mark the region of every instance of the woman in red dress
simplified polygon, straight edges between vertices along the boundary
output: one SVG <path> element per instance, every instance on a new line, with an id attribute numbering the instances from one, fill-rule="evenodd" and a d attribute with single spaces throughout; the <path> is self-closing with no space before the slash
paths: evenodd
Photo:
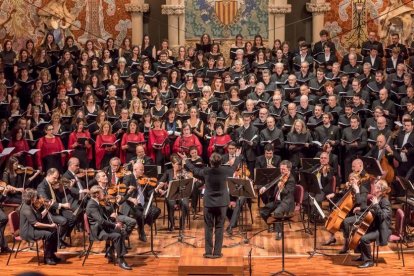
<path id="1" fill-rule="evenodd" d="M 215 152 L 221 154 L 225 154 L 227 151 L 227 144 L 232 140 L 230 136 L 230 135 L 224 133 L 224 126 L 221 122 L 217 122 L 215 125 L 215 134 L 210 140 L 208 148 L 208 157 L 210 157 L 213 152 Z"/>
<path id="2" fill-rule="evenodd" d="M 146 144 L 146 142 L 143 133 L 139 132 L 138 123 L 136 120 L 131 120 L 129 123 L 127 131 L 122 137 L 121 146 L 120 158 L 122 163 L 127 163 L 131 161 L 136 154 L 136 146 L 139 144 Z"/>
<path id="3" fill-rule="evenodd" d="M 101 169 L 108 166 L 111 158 L 116 156 L 116 152 L 118 148 L 115 142 L 117 137 L 112 133 L 112 127 L 110 121 L 105 121 L 102 125 L 96 139 L 95 147 L 96 157 L 96 168 Z M 113 144 L 104 146 L 106 145 L 103 144 Z"/>
<path id="4" fill-rule="evenodd" d="M 37 144 L 37 149 L 39 149 L 39 152 L 37 152 L 37 161 L 38 169 L 42 171 L 47 172 L 47 170 L 51 168 L 56 168 L 61 174 L 63 170 L 63 165 L 65 161 L 65 153 L 58 153 L 65 149 L 62 142 L 60 138 L 52 134 L 53 128 L 52 124 L 46 124 L 45 129 L 46 134 L 44 137 L 40 138 Z"/>
<path id="5" fill-rule="evenodd" d="M 92 146 L 90 142 L 91 137 L 89 132 L 85 125 L 85 119 L 77 119 L 76 124 L 76 129 L 70 134 L 68 144 L 69 149 L 73 150 L 71 155 L 78 158 L 80 162 L 80 168 L 84 169 L 89 168 L 90 161 L 92 160 Z"/>
<path id="6" fill-rule="evenodd" d="M 162 166 L 165 160 L 165 156 L 169 156 L 170 152 L 170 146 L 168 142 L 168 132 L 164 129 L 161 128 L 162 122 L 160 117 L 155 116 L 153 119 L 153 127 L 149 133 L 149 142 L 148 146 L 149 152 L 149 156 L 154 160 L 156 164 Z"/>
<path id="7" fill-rule="evenodd" d="M 202 146 L 199 140 L 195 135 L 191 133 L 191 126 L 185 123 L 183 125 L 182 131 L 182 135 L 175 140 L 173 147 L 173 152 L 175 153 L 179 152 L 182 153 L 189 154 L 189 149 L 191 146 L 195 146 L 197 148 L 197 152 L 200 157 L 202 154 Z"/>
<path id="8" fill-rule="evenodd" d="M 13 147 L 15 148 L 12 153 L 18 160 L 20 165 L 32 167 L 33 166 L 33 162 L 32 157 L 28 154 L 23 152 L 26 152 L 30 150 L 29 146 L 26 140 L 23 136 L 25 131 L 21 128 L 15 128 L 14 130 L 13 128 L 11 135 L 11 139 L 9 142 L 8 147 Z"/>

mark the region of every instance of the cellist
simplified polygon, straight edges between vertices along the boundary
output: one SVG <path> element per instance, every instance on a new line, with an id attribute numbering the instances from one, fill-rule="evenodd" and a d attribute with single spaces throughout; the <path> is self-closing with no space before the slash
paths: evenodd
<path id="1" fill-rule="evenodd" d="M 390 230 L 391 223 L 392 211 L 391 204 L 387 196 L 390 190 L 389 186 L 385 180 L 378 180 L 375 184 L 373 192 L 373 197 L 371 200 L 371 205 L 370 212 L 374 215 L 374 220 L 371 224 L 366 234 L 361 237 L 359 245 L 361 256 L 354 260 L 363 262 L 364 263 L 358 266 L 360 268 L 366 268 L 374 266 L 373 259 L 371 253 L 370 243 L 373 241 L 379 240 L 379 246 L 387 245 L 389 236 L 391 235 L 391 228 Z"/>

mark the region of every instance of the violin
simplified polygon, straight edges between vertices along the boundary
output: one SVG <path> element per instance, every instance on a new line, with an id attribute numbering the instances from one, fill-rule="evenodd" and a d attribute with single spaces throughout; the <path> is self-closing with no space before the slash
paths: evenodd
<path id="1" fill-rule="evenodd" d="M 151 177 L 152 178 L 148 177 L 140 177 L 138 180 L 137 184 L 144 186 L 147 185 L 152 187 L 156 187 L 157 185 L 157 178 Z"/>
<path id="2" fill-rule="evenodd" d="M 96 175 L 95 174 L 97 171 L 91 168 L 87 168 L 89 169 L 79 169 L 78 173 L 75 175 L 79 178 L 83 178 L 87 176 L 88 178 L 92 178 Z"/>
<path id="3" fill-rule="evenodd" d="M 131 171 L 129 171 L 125 168 L 121 168 L 118 172 L 115 173 L 116 177 L 119 178 L 123 178 L 123 177 L 131 174 Z"/>
<path id="4" fill-rule="evenodd" d="M 116 197 L 112 195 L 108 195 L 110 194 L 106 195 L 105 196 L 101 201 L 100 199 L 99 203 L 101 206 L 105 206 L 109 205 L 109 203 L 113 204 L 116 203 Z"/>
<path id="5" fill-rule="evenodd" d="M 38 210 L 42 207 L 46 208 L 47 209 L 49 208 L 51 204 L 50 205 L 51 201 L 46 199 L 42 197 L 39 198 L 38 198 L 32 203 L 34 204 L 32 204 L 35 209 Z"/>
<path id="6" fill-rule="evenodd" d="M 280 186 L 277 192 L 276 197 L 276 198 L 280 198 L 280 195 L 282 191 L 283 191 L 287 181 L 288 181 L 289 175 L 288 174 L 284 175 L 283 175 L 280 180 L 278 184 L 278 187 L 280 183 Z"/>
<path id="7" fill-rule="evenodd" d="M 29 167 L 25 167 L 21 165 L 18 165 L 16 171 L 17 174 L 24 174 L 31 175 L 37 172 L 39 171 L 34 169 L 35 168 Z"/>
<path id="8" fill-rule="evenodd" d="M 4 192 L 9 191 L 14 192 L 17 190 L 15 190 L 16 188 L 12 186 L 7 184 L 6 182 L 2 181 L 0 181 L 0 194 L 4 194 Z"/>
<path id="9" fill-rule="evenodd" d="M 117 195 L 121 193 L 126 193 L 128 191 L 129 187 L 127 187 L 127 185 L 123 183 L 118 183 L 120 184 L 111 185 L 107 190 L 108 195 L 113 195 L 111 196 Z"/>

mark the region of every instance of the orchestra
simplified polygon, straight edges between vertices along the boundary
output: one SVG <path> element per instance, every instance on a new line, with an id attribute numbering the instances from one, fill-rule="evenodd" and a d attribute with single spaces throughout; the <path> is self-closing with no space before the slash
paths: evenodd
<path id="1" fill-rule="evenodd" d="M 346 55 L 338 60 L 336 47 L 323 29 L 320 40 L 313 47 L 305 42 L 295 45 L 275 41 L 276 49 L 265 49 L 259 35 L 256 42 L 234 43 L 229 61 L 207 34 L 203 35 L 197 51 L 182 46 L 176 58 L 165 40 L 162 49 L 157 49 L 145 35 L 142 47 L 131 45 L 131 49 L 116 49 L 112 39 L 100 52 L 87 42 L 83 51 L 70 52 L 57 48 L 50 35 L 46 35 L 48 43 L 38 49 L 41 58 L 30 56 L 34 63 L 22 62 L 22 54 L 14 54 L 14 44 L 6 40 L 0 55 L 0 189 L 0 253 L 11 253 L 5 234 L 10 206 L 19 212 L 21 238 L 28 241 L 44 239 L 45 263 L 52 266 L 60 262 L 57 251 L 71 246 L 74 229 L 84 231 L 84 214 L 90 224 L 92 239 L 105 241 L 105 257 L 127 270 L 131 269 L 124 259 L 128 249 L 125 241 L 135 237 L 132 232 L 137 229 L 139 245 L 147 242 L 148 230 L 145 225 L 152 227 L 161 216 L 168 217 L 167 234 L 178 231 L 180 236 L 185 228 L 195 223 L 201 208 L 204 216 L 206 258 L 222 258 L 223 232 L 232 240 L 235 227 L 241 231 L 240 218 L 246 204 L 252 212 L 253 202 L 258 202 L 260 223 L 276 233 L 276 240 L 282 240 L 282 225 L 277 219 L 294 213 L 298 203 L 305 211 L 302 218 L 320 225 L 323 220 L 319 206 L 326 215 L 324 229 L 330 234 L 323 246 L 343 243 L 339 254 L 347 254 L 352 249 L 360 250 L 360 268 L 373 266 L 370 242 L 379 239 L 379 245 L 387 244 L 392 218 L 391 202 L 410 204 L 399 199 L 408 192 L 398 183 L 414 180 L 414 91 L 409 63 L 413 55 L 410 47 L 400 43 L 398 35 L 391 35 L 392 43 L 384 50 L 371 31 L 360 52 L 353 45 Z M 257 193 L 255 197 L 230 195 L 228 178 L 247 181 Z M 173 184 L 191 179 L 191 192 L 187 197 L 170 199 Z M 355 226 L 365 217 L 373 216 L 369 229 L 355 242 Z M 304 189 L 302 203 L 297 200 L 297 185 Z M 272 173 L 271 179 L 262 182 L 264 169 Z M 13 70 L 2 66 L 8 62 L 13 65 Z M 162 202 L 164 210 L 156 205 Z M 408 221 L 413 219 L 407 211 Z"/>

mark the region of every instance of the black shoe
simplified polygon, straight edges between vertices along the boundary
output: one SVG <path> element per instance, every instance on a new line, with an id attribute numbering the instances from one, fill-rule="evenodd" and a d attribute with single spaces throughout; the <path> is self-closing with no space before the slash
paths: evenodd
<path id="1" fill-rule="evenodd" d="M 347 248 L 344 248 L 342 249 L 337 253 L 341 254 L 345 254 L 349 251 L 348 250 Z"/>
<path id="2" fill-rule="evenodd" d="M 214 255 L 205 253 L 204 252 L 203 257 L 206 258 L 212 259 L 214 257 L 212 256 Z"/>
<path id="3" fill-rule="evenodd" d="M 56 265 L 56 263 L 54 259 L 52 258 L 45 258 L 45 264 L 48 265 Z"/>
<path id="4" fill-rule="evenodd" d="M 328 246 L 332 244 L 335 244 L 336 242 L 336 238 L 330 238 L 328 241 L 322 244 L 324 246 Z"/>
<path id="5" fill-rule="evenodd" d="M 63 262 L 62 261 L 62 259 L 58 257 L 54 254 L 53 253 L 52 259 L 57 263 Z"/>
<path id="6" fill-rule="evenodd" d="M 119 267 L 125 270 L 132 270 L 132 267 L 128 265 L 124 259 L 122 258 L 123 259 L 119 259 L 118 263 Z"/>
<path id="7" fill-rule="evenodd" d="M 174 230 L 174 226 L 170 226 L 168 229 L 168 232 L 173 232 Z"/>
<path id="8" fill-rule="evenodd" d="M 66 248 L 71 246 L 63 240 L 60 240 L 60 247 L 61 249 L 65 249 Z"/>
<path id="9" fill-rule="evenodd" d="M 12 253 L 13 251 L 11 248 L 7 247 L 2 247 L 0 250 L 1 253 Z"/>
<path id="10" fill-rule="evenodd" d="M 147 242 L 147 238 L 146 235 L 144 231 L 143 231 L 141 232 L 140 232 L 139 236 L 139 240 L 143 242 Z"/>
<path id="11" fill-rule="evenodd" d="M 357 257 L 359 258 L 355 258 L 351 261 L 359 262 L 363 261 L 363 260 L 362 256 Z"/>
<path id="12" fill-rule="evenodd" d="M 374 266 L 374 263 L 371 261 L 367 261 L 361 265 L 358 266 L 358 268 L 366 268 Z"/>
<path id="13" fill-rule="evenodd" d="M 223 256 L 223 254 L 221 253 L 219 254 L 213 254 L 213 259 L 216 259 L 224 257 Z"/>
<path id="14" fill-rule="evenodd" d="M 233 234 L 232 229 L 232 227 L 228 226 L 226 229 L 226 233 L 230 236 L 234 235 Z"/>
<path id="15" fill-rule="evenodd" d="M 276 238 L 274 239 L 278 240 L 281 240 L 282 238 L 282 234 L 278 232 L 276 234 Z"/>
<path id="16" fill-rule="evenodd" d="M 108 262 L 109 263 L 113 263 L 115 260 L 114 251 L 110 248 L 109 247 L 106 251 L 105 258 L 107 258 Z"/>

